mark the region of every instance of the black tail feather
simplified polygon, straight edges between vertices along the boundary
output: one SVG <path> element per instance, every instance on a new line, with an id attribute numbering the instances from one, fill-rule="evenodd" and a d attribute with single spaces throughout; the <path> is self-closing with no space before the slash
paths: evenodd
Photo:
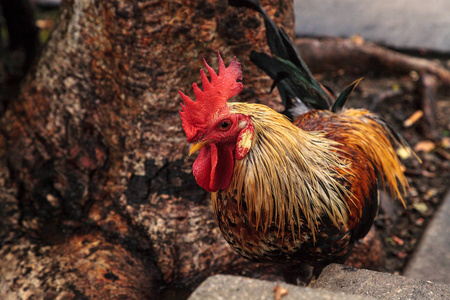
<path id="1" fill-rule="evenodd" d="M 250 59 L 256 65 L 267 73 L 272 78 L 280 93 L 283 103 L 287 111 L 293 111 L 297 110 L 295 106 L 299 104 L 302 108 L 307 107 L 317 109 L 329 109 L 331 105 L 332 100 L 316 80 L 305 63 L 301 58 L 295 46 L 284 30 L 278 27 L 264 10 L 257 0 L 229 0 L 229 4 L 233 6 L 250 8 L 260 13 L 263 17 L 265 22 L 267 42 L 274 58 L 262 53 L 252 52 Z"/>
<path id="2" fill-rule="evenodd" d="M 332 112 L 337 112 L 341 111 L 345 104 L 349 96 L 354 90 L 358 84 L 362 81 L 363 78 L 360 78 L 351 83 L 339 96 L 334 103 L 331 109 Z"/>
<path id="3" fill-rule="evenodd" d="M 321 84 L 318 83 L 305 63 L 302 59 L 293 43 L 283 29 L 278 27 L 268 15 L 260 4 L 258 0 L 229 0 L 229 5 L 237 7 L 246 7 L 258 12 L 263 16 L 266 29 L 266 37 L 272 56 L 266 54 L 253 51 L 250 56 L 250 60 L 257 66 L 268 74 L 274 81 L 271 90 L 277 85 L 285 109 L 284 113 L 293 120 L 300 114 L 312 109 L 331 110 L 336 112 L 342 109 L 349 96 L 361 79 L 354 82 L 341 94 L 332 106 L 332 99 Z"/>
<path id="4" fill-rule="evenodd" d="M 291 108 L 292 99 L 297 98 L 304 102 L 309 107 L 316 109 L 328 109 L 330 104 L 325 100 L 328 96 L 320 85 L 310 77 L 305 77 L 293 63 L 277 56 L 270 56 L 264 53 L 252 51 L 250 56 L 250 60 L 261 69 L 267 73 L 275 82 L 282 96 L 286 98 L 282 102 L 288 110 Z"/>

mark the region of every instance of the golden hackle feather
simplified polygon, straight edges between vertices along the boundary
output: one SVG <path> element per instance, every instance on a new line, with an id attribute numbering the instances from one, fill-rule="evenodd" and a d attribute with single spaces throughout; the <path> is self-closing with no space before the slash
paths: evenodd
<path id="1" fill-rule="evenodd" d="M 286 117 L 263 105 L 243 103 L 228 103 L 231 113 L 238 113 L 250 116 L 255 130 L 250 152 L 241 160 L 236 160 L 233 176 L 229 187 L 221 193 L 236 193 L 238 205 L 246 200 L 249 221 L 266 231 L 273 221 L 283 236 L 285 225 L 290 226 L 293 234 L 295 224 L 301 225 L 303 217 L 312 231 L 313 240 L 320 221 L 320 216 L 328 216 L 336 226 L 347 223 L 348 208 L 344 198 L 352 198 L 348 191 L 335 179 L 339 171 L 343 176 L 351 174 L 350 164 L 346 162 L 340 154 L 342 151 L 337 148 L 338 143 L 324 138 L 322 133 L 309 133 L 296 127 Z M 217 203 L 217 194 L 213 193 L 212 202 L 215 210 Z"/>
<path id="2" fill-rule="evenodd" d="M 346 143 L 349 147 L 359 147 L 361 150 L 369 159 L 373 163 L 381 178 L 383 188 L 386 190 L 386 184 L 389 185 L 390 194 L 399 200 L 406 207 L 402 194 L 406 194 L 406 190 L 408 184 L 403 172 L 403 166 L 395 152 L 390 140 L 395 140 L 390 131 L 379 118 L 378 116 L 366 110 L 350 109 L 340 113 L 341 122 L 347 121 L 349 126 L 351 126 L 353 130 L 347 132 L 343 131 L 343 134 L 347 134 Z M 400 141 L 401 145 L 413 152 L 409 146 Z"/>

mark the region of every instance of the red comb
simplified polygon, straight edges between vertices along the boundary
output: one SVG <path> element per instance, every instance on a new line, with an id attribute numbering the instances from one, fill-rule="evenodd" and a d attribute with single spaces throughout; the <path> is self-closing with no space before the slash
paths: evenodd
<path id="1" fill-rule="evenodd" d="M 240 93 L 243 87 L 242 83 L 236 80 L 242 80 L 242 75 L 241 68 L 235 57 L 227 68 L 218 52 L 219 68 L 218 76 L 213 69 L 207 64 L 205 59 L 203 60 L 211 78 L 211 83 L 208 79 L 203 69 L 200 70 L 203 88 L 203 92 L 195 82 L 192 86 L 196 97 L 196 101 L 194 101 L 180 91 L 179 92 L 184 102 L 180 113 L 184 130 L 188 141 L 193 140 L 202 131 L 208 127 L 211 116 L 223 107 L 230 98 Z"/>

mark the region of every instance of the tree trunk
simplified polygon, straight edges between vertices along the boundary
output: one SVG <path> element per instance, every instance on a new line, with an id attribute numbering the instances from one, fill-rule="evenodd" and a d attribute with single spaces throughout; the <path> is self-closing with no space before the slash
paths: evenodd
<path id="1" fill-rule="evenodd" d="M 198 80 L 203 57 L 217 69 L 217 50 L 228 64 L 235 55 L 242 64 L 244 89 L 239 100 L 260 101 L 273 107 L 279 105 L 277 96 L 267 96 L 271 81 L 249 62 L 249 51 L 266 51 L 264 23 L 259 15 L 248 10 L 229 7 L 226 0 L 178 1 L 140 1 L 134 0 L 100 1 L 67 0 L 62 6 L 56 27 L 36 66 L 36 71 L 26 79 L 18 101 L 12 103 L 1 120 L 0 152 L 2 223 L 0 235 L 0 270 L 0 299 L 30 297 L 103 298 L 124 296 L 131 299 L 155 298 L 158 290 L 164 287 L 180 286 L 190 288 L 209 275 L 217 272 L 258 274 L 258 270 L 271 267 L 251 263 L 239 258 L 221 237 L 210 207 L 209 194 L 198 187 L 191 172 L 193 158 L 187 157 L 187 147 L 178 112 L 181 100 L 176 91 L 180 89 L 191 95 L 190 85 Z M 292 35 L 293 31 L 293 1 L 262 1 L 269 14 Z"/>

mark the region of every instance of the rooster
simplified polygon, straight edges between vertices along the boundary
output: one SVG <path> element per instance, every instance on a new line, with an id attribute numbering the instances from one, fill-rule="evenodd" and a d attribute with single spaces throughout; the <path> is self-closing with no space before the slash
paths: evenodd
<path id="1" fill-rule="evenodd" d="M 329 263 L 344 261 L 355 242 L 364 237 L 372 226 L 378 210 L 378 185 L 388 186 L 391 194 L 403 203 L 402 193 L 406 190 L 407 182 L 391 141 L 399 141 L 403 146 L 408 147 L 405 141 L 385 122 L 377 115 L 362 109 L 342 109 L 346 100 L 359 81 L 353 82 L 331 106 L 331 94 L 315 80 L 296 51 L 286 34 L 275 25 L 259 6 L 255 6 L 265 17 L 266 23 L 278 36 L 278 41 L 285 49 L 272 51 L 279 55 L 269 56 L 263 53 L 252 53 L 252 60 L 272 77 L 281 94 L 287 111 L 283 114 L 263 105 L 228 101 L 243 89 L 241 68 L 235 57 L 227 66 L 218 53 L 219 69 L 218 73 L 204 61 L 210 80 L 204 71 L 200 71 L 203 90 L 193 83 L 196 102 L 180 91 L 184 104 L 180 113 L 183 127 L 190 145 L 189 155 L 201 151 L 193 164 L 193 175 L 200 186 L 211 193 L 212 206 L 220 229 L 227 242 L 242 256 L 253 261 L 270 262 L 306 263 L 320 270 Z"/>

